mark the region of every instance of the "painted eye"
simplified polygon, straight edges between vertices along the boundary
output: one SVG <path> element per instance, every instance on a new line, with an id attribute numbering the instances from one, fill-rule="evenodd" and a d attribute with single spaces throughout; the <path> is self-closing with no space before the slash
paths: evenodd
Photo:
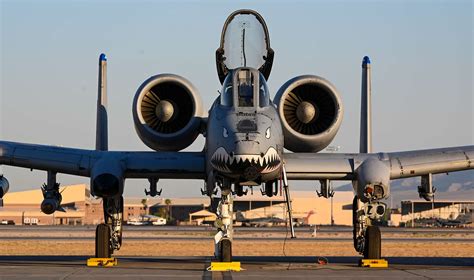
<path id="1" fill-rule="evenodd" d="M 228 137 L 228 132 L 226 128 L 223 128 L 223 137 L 226 138 Z"/>
<path id="2" fill-rule="evenodd" d="M 266 130 L 265 135 L 265 136 L 268 140 L 271 136 L 271 131 L 270 127 Z"/>

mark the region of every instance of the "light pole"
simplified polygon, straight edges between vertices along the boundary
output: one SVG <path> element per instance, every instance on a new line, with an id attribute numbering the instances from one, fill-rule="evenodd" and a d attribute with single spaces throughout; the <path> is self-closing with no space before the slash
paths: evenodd
<path id="1" fill-rule="evenodd" d="M 331 226 L 334 226 L 334 222 L 333 211 L 333 199 L 334 193 L 331 197 Z"/>

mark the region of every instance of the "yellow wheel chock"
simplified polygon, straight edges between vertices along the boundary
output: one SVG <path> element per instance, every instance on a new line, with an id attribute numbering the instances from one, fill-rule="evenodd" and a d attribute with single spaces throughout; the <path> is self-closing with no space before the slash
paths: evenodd
<path id="1" fill-rule="evenodd" d="M 388 261 L 384 259 L 361 259 L 359 263 L 359 266 L 363 267 L 376 268 L 388 268 Z"/>
<path id="2" fill-rule="evenodd" d="M 112 267 L 117 265 L 118 264 L 118 260 L 115 258 L 90 258 L 88 259 L 87 260 L 87 266 L 92 267 Z"/>
<path id="3" fill-rule="evenodd" d="M 211 262 L 211 266 L 207 269 L 210 271 L 240 271 L 242 270 L 240 262 Z"/>

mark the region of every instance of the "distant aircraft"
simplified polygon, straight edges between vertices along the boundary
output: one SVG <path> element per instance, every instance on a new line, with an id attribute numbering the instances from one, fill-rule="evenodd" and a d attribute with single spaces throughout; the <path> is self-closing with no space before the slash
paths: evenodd
<path id="1" fill-rule="evenodd" d="M 296 76 L 281 86 L 272 101 L 266 82 L 272 69 L 274 52 L 270 45 L 268 29 L 261 15 L 251 10 L 239 10 L 228 16 L 222 31 L 220 45 L 216 52 L 216 66 L 222 89 L 206 115 L 203 110 L 197 89 L 185 78 L 172 74 L 160 74 L 149 78 L 139 87 L 133 100 L 132 109 L 136 132 L 144 143 L 157 152 L 108 151 L 106 76 L 107 57 L 101 53 L 99 60 L 99 77 L 95 150 L 89 150 L 0 141 L 0 164 L 47 171 L 47 181 L 43 189 L 44 200 L 41 205 L 42 212 L 50 214 L 60 208 L 61 198 L 56 180 L 57 173 L 91 177 L 91 194 L 103 199 L 105 223 L 96 227 L 96 257 L 107 257 L 120 248 L 122 240 L 123 196 L 125 178 L 145 178 L 150 181 L 150 196 L 160 195 L 156 185 L 161 178 L 200 179 L 204 181 L 203 195 L 214 196 L 220 191 L 221 200 L 217 209 L 218 232 L 215 238 L 215 253 L 220 261 L 230 261 L 232 257 L 231 247 L 233 238 L 232 218 L 233 192 L 238 196 L 244 195 L 244 186 L 263 185 L 265 195 L 272 196 L 278 192 L 278 181 L 282 183 L 291 221 L 291 203 L 288 180 L 320 180 L 321 196 L 328 198 L 331 194 L 329 180 L 352 180 L 355 193 L 353 202 L 354 246 L 365 258 L 378 259 L 381 254 L 381 238 L 379 228 L 371 223 L 384 215 L 387 206 L 380 201 L 389 197 L 391 179 L 421 176 L 420 196 L 428 200 L 433 197 L 432 174 L 473 169 L 474 146 L 470 146 L 390 153 L 372 153 L 370 65 L 369 57 L 364 57 L 362 64 L 362 89 L 360 151 L 352 154 L 332 153 L 317 153 L 329 145 L 337 133 L 343 118 L 343 105 L 337 89 L 328 81 L 315 75 Z M 178 152 L 190 145 L 200 133 L 206 138 L 202 152 Z M 2 195 L 8 191 L 8 181 L 2 176 L 0 191 Z"/>
<path id="2" fill-rule="evenodd" d="M 472 212 L 470 213 L 462 214 L 458 215 L 455 219 L 436 219 L 436 225 L 442 227 L 463 227 L 472 224 L 473 217 L 473 213 Z"/>
<path id="3" fill-rule="evenodd" d="M 250 218 L 245 218 L 245 217 L 240 211 L 236 211 L 236 221 L 242 223 L 242 226 L 253 227 L 271 227 L 275 225 L 282 225 L 286 224 L 286 220 L 276 217 L 272 217 Z"/>

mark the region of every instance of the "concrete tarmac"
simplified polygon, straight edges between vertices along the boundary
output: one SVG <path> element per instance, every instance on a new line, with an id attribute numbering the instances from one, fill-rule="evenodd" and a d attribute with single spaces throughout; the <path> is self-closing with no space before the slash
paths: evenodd
<path id="1" fill-rule="evenodd" d="M 411 239 L 403 238 L 382 238 L 383 242 L 397 242 L 395 243 L 404 242 L 410 243 L 417 242 L 424 243 L 433 242 L 456 243 L 456 242 L 467 243 L 474 243 L 474 239 L 466 238 L 409 238 Z M 209 241 L 213 240 L 213 237 L 189 236 L 172 236 L 144 237 L 140 236 L 138 237 L 123 237 L 123 242 L 132 241 L 171 240 L 181 240 L 204 241 Z M 91 236 L 85 237 L 74 237 L 66 236 L 56 237 L 42 236 L 38 237 L 30 236 L 9 236 L 7 237 L 0 237 L 1 240 L 53 240 L 84 241 L 94 241 L 95 237 Z M 352 237 L 299 237 L 290 240 L 293 242 L 305 242 L 312 241 L 323 242 L 346 241 L 352 241 Z M 234 237 L 234 240 L 257 241 L 283 241 L 286 237 Z"/>
<path id="2" fill-rule="evenodd" d="M 124 225 L 124 231 L 135 232 L 133 231 L 143 232 L 154 231 L 152 232 L 171 231 L 194 232 L 214 232 L 215 228 L 208 226 L 138 226 Z M 436 234 L 457 233 L 474 234 L 474 228 L 416 228 L 380 227 L 381 233 L 429 233 Z M 42 232 L 47 231 L 72 231 L 72 232 L 88 230 L 95 231 L 96 227 L 91 225 L 87 226 L 68 226 L 60 225 L 54 226 L 6 225 L 0 225 L 0 230 L 7 232 L 22 229 L 30 231 L 38 231 Z M 235 233 L 242 232 L 287 232 L 289 229 L 283 226 L 273 226 L 271 227 L 234 227 Z M 352 233 L 352 227 L 346 226 L 318 226 L 318 232 L 331 233 Z M 314 227 L 304 226 L 304 227 L 295 227 L 295 232 L 307 232 L 312 231 Z"/>
<path id="3" fill-rule="evenodd" d="M 207 270 L 211 262 L 211 257 L 160 257 L 156 258 L 124 257 L 119 258 L 119 266 L 111 268 L 86 267 L 86 256 L 0 256 L 0 279 L 162 279 L 243 279 L 247 280 L 256 279 L 365 279 L 369 278 L 390 279 L 474 279 L 474 258 L 451 258 L 399 257 L 387 258 L 389 262 L 389 269 L 361 268 L 356 265 L 360 258 L 354 257 L 328 257 L 329 265 L 317 265 L 317 257 L 234 257 L 234 261 L 241 261 L 244 270 L 240 272 L 212 272 Z"/>

